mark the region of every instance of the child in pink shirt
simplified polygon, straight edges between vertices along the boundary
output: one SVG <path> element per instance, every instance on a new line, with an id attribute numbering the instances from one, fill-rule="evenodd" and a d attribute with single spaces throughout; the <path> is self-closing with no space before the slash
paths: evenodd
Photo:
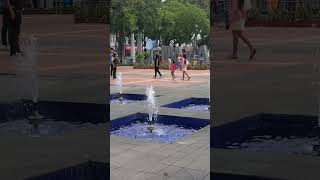
<path id="1" fill-rule="evenodd" d="M 175 79 L 176 79 L 175 73 L 174 75 L 176 69 L 176 65 L 173 59 L 170 65 L 170 68 L 173 81 Z"/>

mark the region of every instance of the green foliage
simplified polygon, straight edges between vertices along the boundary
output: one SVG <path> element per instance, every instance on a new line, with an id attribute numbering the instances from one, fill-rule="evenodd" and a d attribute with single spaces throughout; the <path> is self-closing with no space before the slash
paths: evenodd
<path id="1" fill-rule="evenodd" d="M 307 20 L 311 18 L 312 18 L 312 13 L 311 9 L 305 6 L 304 3 L 299 3 L 296 9 L 291 11 L 288 10 L 283 8 L 279 7 L 275 9 L 271 9 L 267 11 L 267 14 L 262 14 L 261 12 L 263 11 L 260 9 L 256 9 L 251 11 L 248 15 L 248 19 L 251 20 L 256 20 L 268 22 L 280 22 L 278 21 L 292 22 L 300 20 Z"/>
<path id="2" fill-rule="evenodd" d="M 164 1 L 160 0 L 119 0 L 115 1 L 112 1 L 111 10 L 111 32 L 117 34 L 119 43 L 121 45 L 124 41 L 124 37 L 130 37 L 131 34 L 138 32 L 149 38 L 156 40 L 160 40 L 162 45 L 169 45 L 172 41 L 176 44 L 191 43 L 195 34 L 200 34 L 201 38 L 205 39 L 208 37 L 209 27 L 209 16 L 204 7 L 209 7 L 209 0 L 202 0 L 198 2 L 195 0 L 168 0 Z"/>
<path id="3" fill-rule="evenodd" d="M 83 23 L 87 23 L 91 22 L 96 23 L 109 23 L 109 5 L 108 3 L 103 1 L 99 2 L 96 2 L 84 1 L 80 3 L 79 3 L 74 14 L 74 17 L 77 23 L 79 22 Z"/>
<path id="4" fill-rule="evenodd" d="M 118 0 L 116 1 L 112 1 L 111 8 L 111 32 L 116 34 L 120 33 L 122 35 L 120 36 L 128 37 L 135 31 L 137 22 L 137 18 L 135 14 L 135 9 L 133 3 L 134 5 L 135 0 Z"/>
<path id="5" fill-rule="evenodd" d="M 166 0 L 163 4 L 161 12 L 161 25 L 162 33 L 161 38 L 164 44 L 168 45 L 172 40 L 176 45 L 176 43 L 180 44 L 185 43 L 191 43 L 192 39 L 195 34 L 200 34 L 202 38 L 208 37 L 209 27 L 209 18 L 204 9 L 202 9 L 195 5 L 177 0 Z"/>
<path id="6" fill-rule="evenodd" d="M 136 56 L 137 63 L 141 63 L 144 62 L 144 53 L 140 52 L 138 52 Z"/>
<path id="7" fill-rule="evenodd" d="M 150 56 L 150 55 L 147 51 L 143 53 L 145 61 L 146 60 L 151 57 Z"/>
<path id="8" fill-rule="evenodd" d="M 210 14 L 210 0 L 184 0 L 184 2 L 187 2 L 191 4 L 196 5 L 202 9 L 204 9 L 207 13 L 209 18 Z"/>

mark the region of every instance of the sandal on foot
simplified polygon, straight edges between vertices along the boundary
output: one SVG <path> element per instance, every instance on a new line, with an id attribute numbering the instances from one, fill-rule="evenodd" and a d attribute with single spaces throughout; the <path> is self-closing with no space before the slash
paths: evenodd
<path id="1" fill-rule="evenodd" d="M 252 60 L 256 54 L 256 49 L 253 49 L 253 50 L 250 55 L 250 60 Z"/>

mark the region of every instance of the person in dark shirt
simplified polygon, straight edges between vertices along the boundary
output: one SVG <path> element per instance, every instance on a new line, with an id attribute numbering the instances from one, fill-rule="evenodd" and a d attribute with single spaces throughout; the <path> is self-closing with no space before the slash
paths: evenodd
<path id="1" fill-rule="evenodd" d="M 158 51 L 156 49 L 155 53 L 156 51 L 156 55 L 154 63 L 155 74 L 154 77 L 155 79 L 157 76 L 157 72 L 160 76 L 161 79 L 162 76 L 160 70 L 159 72 L 160 64 L 160 56 Z"/>
<path id="2" fill-rule="evenodd" d="M 118 55 L 115 51 L 113 54 L 113 66 L 112 64 L 113 70 L 112 68 L 113 75 L 113 79 L 116 79 L 117 78 L 116 73 L 117 75 L 117 65 L 119 61 L 118 56 Z"/>
<path id="3" fill-rule="evenodd" d="M 6 49 L 8 45 L 7 39 L 8 27 L 8 22 L 10 17 L 7 5 L 7 1 L 5 0 L 4 0 L 3 7 L 2 6 L 3 17 L 2 28 L 1 32 L 2 44 Z"/>
<path id="4" fill-rule="evenodd" d="M 19 40 L 21 24 L 22 14 L 23 5 L 23 1 L 21 0 L 5 0 L 7 1 L 7 5 L 10 17 L 8 23 L 9 40 L 10 48 L 10 56 L 17 56 L 22 55 L 19 44 Z"/>
<path id="5" fill-rule="evenodd" d="M 113 56 L 114 52 L 115 52 L 113 48 L 111 48 L 111 51 L 109 57 L 110 71 L 110 76 L 113 76 L 113 61 L 114 57 Z"/>

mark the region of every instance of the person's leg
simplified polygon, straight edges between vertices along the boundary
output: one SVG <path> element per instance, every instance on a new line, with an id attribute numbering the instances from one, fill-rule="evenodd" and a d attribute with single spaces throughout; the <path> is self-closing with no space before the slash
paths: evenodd
<path id="1" fill-rule="evenodd" d="M 15 51 L 14 53 L 14 28 L 13 21 L 10 19 L 8 23 L 8 37 L 10 48 L 10 56 L 14 55 Z"/>
<path id="2" fill-rule="evenodd" d="M 113 66 L 114 65 L 110 64 L 110 76 L 113 76 Z"/>
<path id="3" fill-rule="evenodd" d="M 154 78 L 158 77 L 157 76 L 157 67 L 154 68 L 155 72 Z"/>
<path id="4" fill-rule="evenodd" d="M 20 38 L 21 22 L 21 13 L 17 13 L 16 26 L 16 32 L 15 36 L 17 37 L 15 37 L 16 41 L 15 39 L 16 43 L 16 52 L 17 52 L 21 53 L 20 44 Z"/>
<path id="5" fill-rule="evenodd" d="M 190 77 L 187 73 L 187 72 L 185 72 L 186 76 L 187 74 L 188 80 L 190 80 Z"/>
<path id="6" fill-rule="evenodd" d="M 113 72 L 113 78 L 116 79 L 117 77 L 117 66 L 115 64 Z"/>
<path id="7" fill-rule="evenodd" d="M 5 9 L 3 9 L 3 22 L 1 34 L 2 38 L 2 45 L 7 46 L 7 40 L 8 24 L 8 17 L 7 13 Z"/>
<path id="8" fill-rule="evenodd" d="M 251 43 L 248 38 L 244 35 L 243 31 L 238 31 L 238 37 L 241 38 L 250 49 L 251 50 L 253 50 L 253 47 Z"/>
<path id="9" fill-rule="evenodd" d="M 185 71 L 183 71 L 183 75 L 182 80 L 184 80 Z"/>
<path id="10" fill-rule="evenodd" d="M 245 43 L 249 48 L 250 50 L 250 59 L 251 59 L 255 56 L 256 52 L 255 48 L 253 46 L 249 40 L 243 33 L 243 31 L 239 31 L 239 36 Z"/>
<path id="11" fill-rule="evenodd" d="M 227 10 L 225 10 L 225 26 L 226 30 L 229 30 L 230 25 L 229 24 L 229 15 Z"/>
<path id="12" fill-rule="evenodd" d="M 9 42 L 10 44 L 10 55 L 13 56 L 11 55 L 16 55 L 18 53 L 19 45 L 18 46 L 19 42 L 18 43 L 19 36 L 18 38 L 19 34 L 19 26 L 18 19 L 19 21 L 18 17 L 19 18 L 17 13 L 15 12 L 16 17 L 15 18 L 15 19 L 11 21 L 11 31 L 10 35 L 11 41 Z"/>
<path id="13" fill-rule="evenodd" d="M 239 39 L 238 32 L 236 31 L 232 31 L 233 39 L 233 49 L 232 58 L 237 58 L 238 56 L 238 37 Z"/>
<path id="14" fill-rule="evenodd" d="M 162 75 L 160 71 L 160 68 L 158 66 L 157 70 L 160 76 L 161 78 L 162 76 Z"/>

